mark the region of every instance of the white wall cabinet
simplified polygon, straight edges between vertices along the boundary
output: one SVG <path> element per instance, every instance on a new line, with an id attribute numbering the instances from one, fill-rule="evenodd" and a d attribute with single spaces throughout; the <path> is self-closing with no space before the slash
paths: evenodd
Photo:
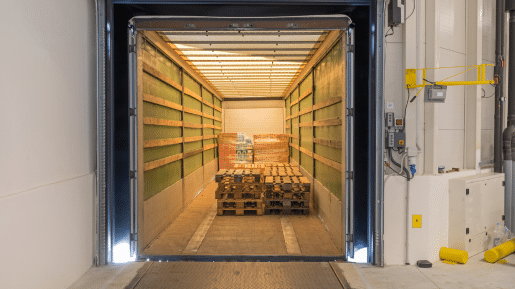
<path id="1" fill-rule="evenodd" d="M 503 224 L 504 206 L 504 174 L 492 173 L 487 173 L 473 176 L 451 179 L 449 181 L 449 247 L 468 251 L 469 257 L 487 250 L 489 236 L 497 223 Z"/>

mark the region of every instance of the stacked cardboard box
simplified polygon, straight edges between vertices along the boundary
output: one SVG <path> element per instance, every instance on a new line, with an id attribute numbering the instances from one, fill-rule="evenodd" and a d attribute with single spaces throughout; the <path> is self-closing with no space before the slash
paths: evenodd
<path id="1" fill-rule="evenodd" d="M 218 138 L 219 152 L 219 165 L 220 169 L 229 169 L 233 167 L 236 161 L 236 151 L 237 133 L 221 133 Z"/>
<path id="2" fill-rule="evenodd" d="M 215 179 L 218 184 L 218 188 L 215 193 L 215 197 L 217 200 L 217 215 L 263 215 L 263 205 L 262 194 L 264 187 L 262 174 L 259 169 L 252 170 L 248 169 L 244 170 L 240 169 L 235 170 L 233 169 L 222 169 L 215 175 Z"/>
<path id="3" fill-rule="evenodd" d="M 285 134 L 258 134 L 254 136 L 254 163 L 288 163 L 289 159 L 289 136 Z"/>
<path id="4" fill-rule="evenodd" d="M 264 197 L 265 207 L 265 214 L 309 214 L 309 209 L 311 186 L 310 182 L 304 177 L 302 175 L 297 167 L 286 164 L 279 164 L 277 165 L 273 165 L 264 171 L 265 185 Z"/>

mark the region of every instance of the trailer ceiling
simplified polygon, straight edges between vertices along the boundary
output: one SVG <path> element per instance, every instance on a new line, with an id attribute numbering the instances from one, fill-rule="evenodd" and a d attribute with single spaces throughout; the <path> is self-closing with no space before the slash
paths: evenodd
<path id="1" fill-rule="evenodd" d="M 297 77 L 328 35 L 329 31 L 320 30 L 284 31 L 279 30 L 255 31 L 240 30 L 232 31 L 159 31 L 160 36 L 189 64 L 224 96 L 229 98 L 262 97 L 282 97 L 289 86 Z"/>

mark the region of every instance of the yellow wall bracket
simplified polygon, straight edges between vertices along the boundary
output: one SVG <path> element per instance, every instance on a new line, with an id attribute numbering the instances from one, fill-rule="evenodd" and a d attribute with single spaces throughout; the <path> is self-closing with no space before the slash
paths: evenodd
<path id="1" fill-rule="evenodd" d="M 424 87 L 427 85 L 432 85 L 432 83 L 429 83 L 424 80 L 421 84 L 417 84 L 417 75 L 418 71 L 422 70 L 422 78 L 426 80 L 426 70 L 433 69 L 460 68 L 470 68 L 466 70 L 447 78 L 440 81 L 436 81 L 435 84 L 445 86 L 468 85 L 475 85 L 492 84 L 496 84 L 495 80 L 486 80 L 486 66 L 495 66 L 492 64 L 479 64 L 481 65 L 465 66 L 444 67 L 436 68 L 408 69 L 406 69 L 405 73 L 406 89 Z M 447 81 L 447 80 L 456 76 L 475 69 L 477 68 L 477 80 L 473 81 Z"/>

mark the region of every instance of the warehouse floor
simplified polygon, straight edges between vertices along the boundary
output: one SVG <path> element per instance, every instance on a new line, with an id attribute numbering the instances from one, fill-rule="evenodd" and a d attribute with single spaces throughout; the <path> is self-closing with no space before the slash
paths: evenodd
<path id="1" fill-rule="evenodd" d="M 246 263 L 230 262 L 133 262 L 91 268 L 86 274 L 68 288 L 73 289 L 100 288 L 142 288 L 150 283 L 154 289 L 160 286 L 167 288 L 300 288 L 436 288 L 507 288 L 514 288 L 515 280 L 515 254 L 506 257 L 507 264 L 490 264 L 482 261 L 482 253 L 473 257 L 465 265 L 451 265 L 440 262 L 433 262 L 433 268 L 422 269 L 415 266 L 388 266 L 381 268 L 365 264 L 326 262 L 312 263 L 308 262 L 272 263 L 250 262 Z M 307 280 L 311 276 L 313 280 Z"/>
<path id="2" fill-rule="evenodd" d="M 208 185 L 168 228 L 163 231 L 146 249 L 142 255 L 265 255 L 294 255 L 317 256 L 338 256 L 343 255 L 334 245 L 326 228 L 319 218 L 315 214 L 284 216 L 274 215 L 252 216 L 216 216 L 216 201 L 214 197 L 217 183 L 213 181 Z"/>

